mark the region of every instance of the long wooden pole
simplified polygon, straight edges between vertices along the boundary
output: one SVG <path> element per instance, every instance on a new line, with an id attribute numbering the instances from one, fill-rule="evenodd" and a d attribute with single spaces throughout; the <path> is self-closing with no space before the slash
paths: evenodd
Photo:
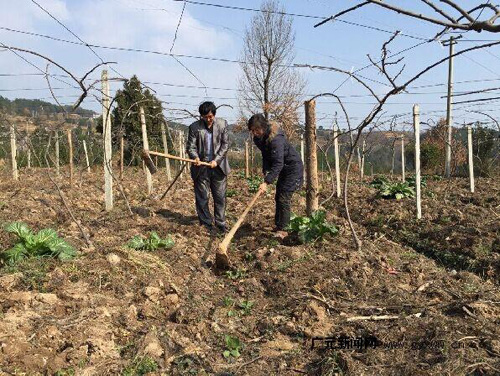
<path id="1" fill-rule="evenodd" d="M 27 154 L 27 167 L 28 169 L 31 168 L 31 147 L 29 129 L 28 122 L 26 122 L 26 136 Z"/>
<path id="2" fill-rule="evenodd" d="M 17 181 L 19 179 L 17 163 L 17 147 L 16 143 L 15 126 L 11 122 L 10 127 L 10 139 L 11 153 L 11 157 L 12 175 L 13 179 Z"/>
<path id="3" fill-rule="evenodd" d="M 55 158 L 56 172 L 56 176 L 59 177 L 60 175 L 60 149 L 59 138 L 59 134 L 58 130 L 55 130 Z"/>
<path id="4" fill-rule="evenodd" d="M 168 154 L 168 146 L 166 134 L 165 124 L 163 122 L 161 125 L 162 140 L 164 152 L 166 154 Z M 166 172 L 167 176 L 167 180 L 172 180 L 170 164 L 170 162 L 166 157 L 165 162 Z"/>
<path id="5" fill-rule="evenodd" d="M 182 131 L 180 130 L 178 130 L 178 139 L 179 157 L 182 158 L 183 156 L 182 137 Z M 181 161 L 179 164 L 179 171 L 180 171 L 183 165 L 183 164 Z M 182 179 L 184 175 L 184 172 L 181 172 L 181 174 L 180 178 Z M 180 161 L 183 159 L 177 159 Z"/>
<path id="6" fill-rule="evenodd" d="M 73 186 L 74 173 L 73 158 L 73 149 L 72 136 L 71 129 L 69 129 L 67 130 L 67 134 L 69 153 L 69 158 L 70 178 L 70 186 Z"/>
<path id="7" fill-rule="evenodd" d="M 112 161 L 111 116 L 110 99 L 108 77 L 107 70 L 103 70 L 101 76 L 102 86 L 103 122 L 104 152 L 104 161 L 105 199 L 105 210 L 108 211 L 112 210 L 113 206 L 113 192 L 112 169 Z"/>
<path id="8" fill-rule="evenodd" d="M 364 138 L 362 145 L 361 157 L 360 170 L 360 177 L 362 183 L 364 176 L 365 157 L 366 140 Z"/>
<path id="9" fill-rule="evenodd" d="M 85 157 L 86 163 L 87 171 L 90 175 L 91 170 L 90 169 L 89 159 L 88 154 L 86 142 L 87 141 L 83 140 L 83 145 Z"/>
<path id="10" fill-rule="evenodd" d="M 123 133 L 120 137 L 120 180 L 124 179 L 123 178 L 124 164 L 124 138 Z"/>
<path id="11" fill-rule="evenodd" d="M 140 118 L 142 131 L 143 147 L 145 150 L 149 150 L 149 146 L 148 141 L 146 124 L 145 115 L 143 107 L 141 105 L 140 110 Z M 152 190 L 152 177 L 151 172 L 146 167 L 145 169 L 147 185 L 147 194 L 151 196 Z"/>
<path id="12" fill-rule="evenodd" d="M 449 178 L 451 174 L 451 153 L 452 131 L 452 103 L 453 81 L 453 56 L 454 46 L 455 42 L 453 37 L 450 37 L 449 42 L 449 55 L 448 78 L 448 83 L 447 106 L 446 120 L 447 130 L 446 155 L 445 156 L 445 176 Z"/>
<path id="13" fill-rule="evenodd" d="M 248 178 L 249 178 L 250 174 L 249 163 L 249 142 L 247 139 L 245 142 L 245 177 Z"/>
<path id="14" fill-rule="evenodd" d="M 402 168 L 401 166 L 402 172 L 402 182 L 405 182 L 405 161 L 404 140 L 404 135 L 401 135 L 401 160 Z"/>
<path id="15" fill-rule="evenodd" d="M 334 124 L 334 130 L 333 134 L 334 138 L 334 143 L 335 163 L 336 185 L 336 194 L 338 198 L 341 197 L 341 190 L 340 169 L 339 148 L 338 137 L 338 133 L 337 126 L 338 125 Z"/>
<path id="16" fill-rule="evenodd" d="M 243 222 L 245 218 L 257 200 L 264 191 L 259 189 L 250 202 L 231 229 L 226 235 L 223 240 L 219 245 L 218 250 L 216 254 L 216 266 L 221 269 L 225 269 L 229 267 L 229 259 L 227 253 L 227 249 L 230 243 L 236 232 Z"/>
<path id="17" fill-rule="evenodd" d="M 420 128 L 419 107 L 416 103 L 413 108 L 414 127 L 415 143 L 415 171 L 416 199 L 417 215 L 417 219 L 421 219 L 422 214 L 421 207 L 421 177 L 420 154 Z"/>
<path id="18" fill-rule="evenodd" d="M 470 188 L 470 192 L 474 194 L 475 186 L 474 170 L 473 159 L 473 154 L 472 133 L 472 129 L 469 125 L 467 128 L 468 140 L 468 164 L 469 172 Z"/>
<path id="19" fill-rule="evenodd" d="M 306 213 L 309 217 L 318 209 L 319 205 L 318 198 L 319 188 L 317 165 L 316 134 L 315 100 L 305 101 L 306 135 L 306 193 Z"/>
<path id="20" fill-rule="evenodd" d="M 195 160 L 189 158 L 179 157 L 174 155 L 147 150 L 144 150 L 145 153 L 155 156 L 164 157 L 170 159 L 177 160 L 183 162 L 195 163 Z M 211 164 L 207 162 L 199 161 L 200 165 L 207 166 L 211 167 Z"/>

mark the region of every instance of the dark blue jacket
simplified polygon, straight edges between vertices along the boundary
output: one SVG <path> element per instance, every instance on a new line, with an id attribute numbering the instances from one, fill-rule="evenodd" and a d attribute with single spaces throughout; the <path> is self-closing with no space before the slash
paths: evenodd
<path id="1" fill-rule="evenodd" d="M 265 176 L 264 181 L 269 184 L 273 183 L 277 179 L 277 188 L 279 191 L 292 192 L 298 190 L 301 186 L 303 182 L 303 164 L 299 154 L 295 149 L 288 141 L 284 133 L 277 125 L 272 123 L 268 132 L 261 138 L 254 137 L 253 141 L 262 153 L 263 168 L 263 172 Z"/>

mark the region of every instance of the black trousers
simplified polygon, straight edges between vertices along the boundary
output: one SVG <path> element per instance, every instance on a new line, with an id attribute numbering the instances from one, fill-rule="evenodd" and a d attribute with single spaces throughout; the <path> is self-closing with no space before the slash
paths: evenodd
<path id="1" fill-rule="evenodd" d="M 212 227 L 213 219 L 209 209 L 209 192 L 211 192 L 214 203 L 214 209 L 215 225 L 221 228 L 226 226 L 225 217 L 226 200 L 227 178 L 226 176 L 219 167 L 214 168 L 193 166 L 191 168 L 191 175 L 194 182 L 194 186 L 196 206 L 197 213 L 200 224 L 204 225 L 208 227 Z"/>
<path id="2" fill-rule="evenodd" d="M 288 225 L 290 221 L 291 213 L 291 199 L 294 192 L 283 191 L 278 188 L 276 191 L 275 198 L 276 205 L 275 214 L 275 224 L 277 230 L 284 230 Z"/>

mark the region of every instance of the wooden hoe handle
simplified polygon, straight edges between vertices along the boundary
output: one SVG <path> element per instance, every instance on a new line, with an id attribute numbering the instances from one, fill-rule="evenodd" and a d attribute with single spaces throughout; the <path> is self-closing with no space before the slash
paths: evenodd
<path id="1" fill-rule="evenodd" d="M 148 150 L 144 150 L 144 152 L 148 154 L 167 158 L 180 161 L 189 162 L 195 164 L 195 160 L 193 159 L 184 158 L 164 153 L 157 152 Z M 200 161 L 200 165 L 211 167 L 211 163 L 205 162 Z"/>
<path id="2" fill-rule="evenodd" d="M 225 269 L 229 267 L 229 259 L 227 255 L 227 249 L 230 243 L 236 232 L 241 225 L 249 211 L 253 207 L 257 200 L 263 192 L 260 188 L 259 190 L 254 196 L 244 211 L 240 216 L 229 232 L 228 232 L 223 240 L 218 247 L 218 251 L 216 255 L 216 264 L 218 268 Z"/>

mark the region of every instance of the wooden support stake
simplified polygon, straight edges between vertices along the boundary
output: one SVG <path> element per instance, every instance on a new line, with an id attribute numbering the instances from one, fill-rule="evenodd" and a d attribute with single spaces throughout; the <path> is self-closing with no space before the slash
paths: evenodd
<path id="1" fill-rule="evenodd" d="M 166 154 L 168 154 L 168 146 L 166 134 L 165 124 L 163 122 L 161 125 L 162 140 L 164 152 Z M 168 181 L 172 180 L 170 164 L 169 158 L 165 158 L 165 163 L 167 178 Z"/>
<path id="2" fill-rule="evenodd" d="M 67 134 L 69 153 L 69 159 L 70 179 L 70 186 L 73 186 L 74 171 L 73 160 L 73 149 L 72 138 L 71 129 L 69 129 L 67 130 Z"/>
<path id="3" fill-rule="evenodd" d="M 57 129 L 55 132 L 55 158 L 56 172 L 56 176 L 59 177 L 60 175 L 60 150 L 59 137 L 59 133 Z"/>
<path id="4" fill-rule="evenodd" d="M 249 142 L 247 139 L 245 142 L 245 177 L 248 178 L 249 178 L 250 174 L 249 165 Z"/>
<path id="5" fill-rule="evenodd" d="M 11 122 L 10 127 L 10 136 L 11 156 L 12 176 L 15 181 L 19 180 L 18 170 L 17 163 L 17 147 L 16 143 L 15 126 Z"/>
<path id="6" fill-rule="evenodd" d="M 361 157 L 360 170 L 360 177 L 362 183 L 364 176 L 365 157 L 366 140 L 364 138 L 362 145 Z"/>
<path id="7" fill-rule="evenodd" d="M 83 140 L 83 145 L 85 157 L 86 163 L 87 172 L 90 174 L 91 170 L 90 169 L 89 159 L 88 154 L 86 142 L 87 141 Z"/>
<path id="8" fill-rule="evenodd" d="M 301 133 L 300 138 L 300 148 L 301 158 L 303 165 L 305 165 L 304 148 L 305 150 L 304 139 L 304 135 L 305 134 Z M 305 181 L 306 174 L 305 167 L 303 170 L 304 178 Z"/>
<path id="9" fill-rule="evenodd" d="M 401 152 L 402 176 L 402 182 L 405 182 L 405 160 L 404 143 L 404 135 L 401 135 Z"/>
<path id="10" fill-rule="evenodd" d="M 124 179 L 123 178 L 124 164 L 124 138 L 122 134 L 120 137 L 120 180 Z"/>
<path id="11" fill-rule="evenodd" d="M 30 145 L 31 147 L 29 131 L 28 122 L 26 124 L 26 137 L 27 155 L 27 167 L 28 169 L 31 168 L 31 150 Z"/>
<path id="12" fill-rule="evenodd" d="M 104 186 L 105 188 L 105 210 L 109 211 L 113 209 L 113 191 L 112 168 L 112 160 L 111 115 L 109 87 L 107 70 L 103 70 L 101 78 L 102 86 L 103 122 L 104 152 L 104 178 L 105 182 Z"/>
<path id="13" fill-rule="evenodd" d="M 471 126 L 467 126 L 468 142 L 468 165 L 469 169 L 470 187 L 470 192 L 474 194 L 475 186 L 474 172 L 473 157 L 473 153 L 472 134 L 472 130 Z"/>
<path id="14" fill-rule="evenodd" d="M 254 174 L 254 145 L 252 142 L 250 145 L 250 176 L 253 176 Z"/>
<path id="15" fill-rule="evenodd" d="M 306 213 L 309 217 L 318 209 L 319 205 L 318 198 L 319 189 L 317 165 L 316 136 L 315 100 L 305 101 L 306 141 L 306 157 L 305 155 L 306 163 Z"/>
<path id="16" fill-rule="evenodd" d="M 149 150 L 149 146 L 148 142 L 145 115 L 143 107 L 141 105 L 140 110 L 140 118 L 142 131 L 143 147 L 145 150 Z M 147 194 L 150 195 L 152 194 L 152 177 L 151 172 L 146 167 L 145 169 L 147 185 Z"/>
<path id="17" fill-rule="evenodd" d="M 420 154 L 420 126 L 419 111 L 419 107 L 416 103 L 413 108 L 414 127 L 415 141 L 415 173 L 416 197 L 417 215 L 417 219 L 421 219 L 422 214 L 421 209 L 421 177 Z"/>
<path id="18" fill-rule="evenodd" d="M 338 198 L 341 197 L 341 190 L 340 169 L 340 163 L 339 152 L 338 133 L 337 126 L 338 125 L 334 124 L 334 130 L 333 134 L 334 138 L 334 143 L 335 163 L 336 185 L 336 193 Z"/>

